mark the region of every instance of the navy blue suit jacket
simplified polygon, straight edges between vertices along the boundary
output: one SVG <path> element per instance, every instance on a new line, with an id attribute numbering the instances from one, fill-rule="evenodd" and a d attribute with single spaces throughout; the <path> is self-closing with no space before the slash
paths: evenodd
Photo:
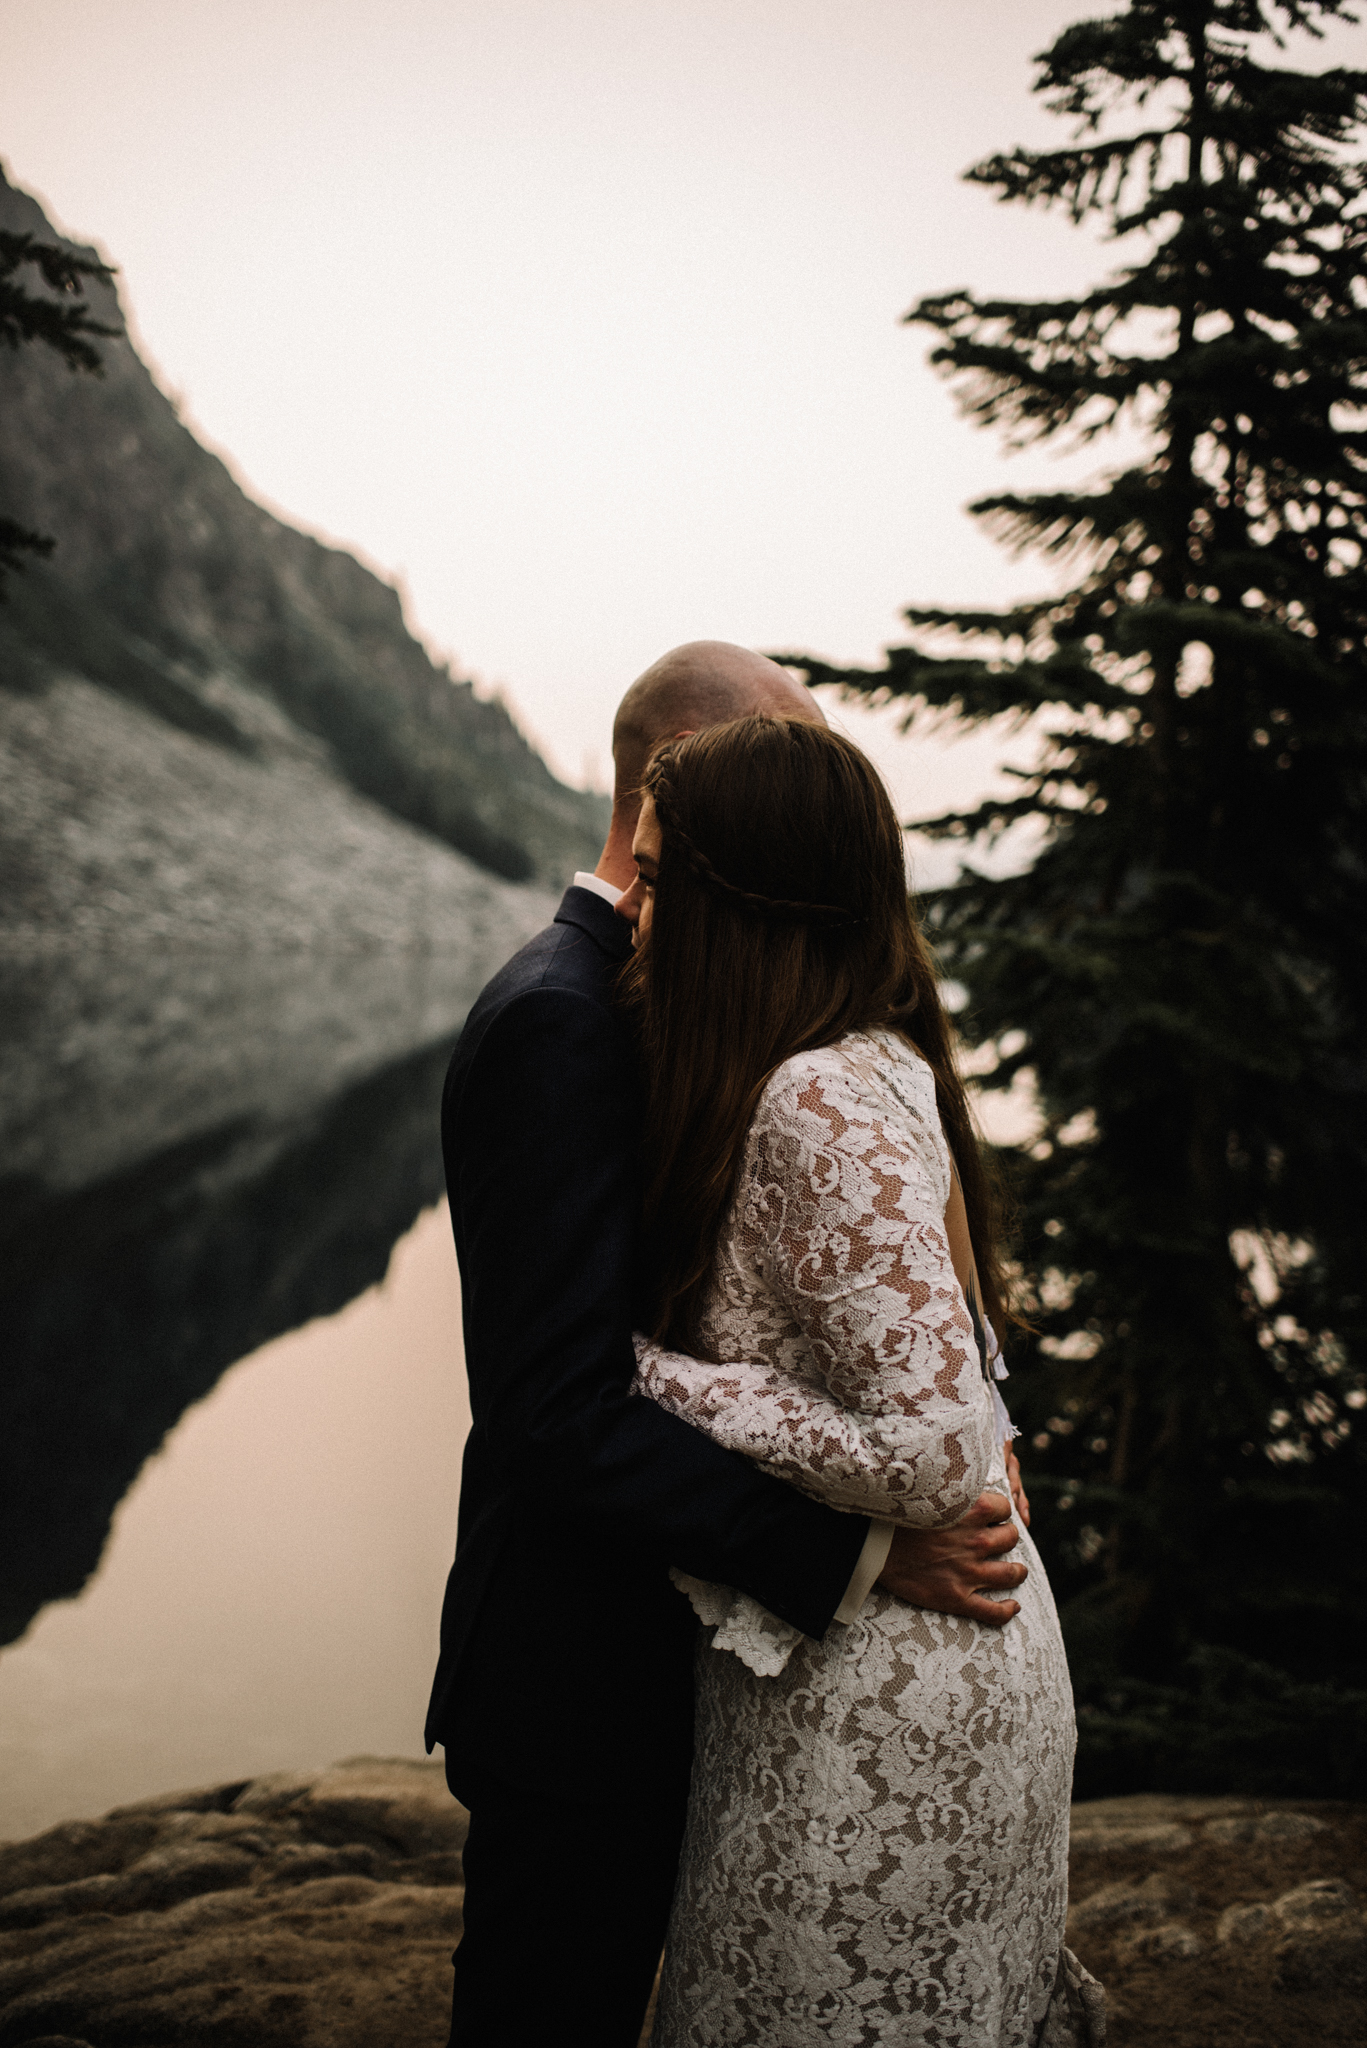
<path id="1" fill-rule="evenodd" d="M 444 1603 L 440 1657 L 427 1720 L 427 1744 L 444 1743 L 452 1788 L 470 1804 L 482 1779 L 631 1798 L 686 1773 L 691 1749 L 693 1615 L 667 1567 L 740 1588 L 813 1637 L 823 1635 L 846 1589 L 869 1524 L 811 1501 L 646 1399 L 629 1395 L 640 1195 L 640 1096 L 632 1044 L 613 1003 L 614 980 L 630 948 L 629 926 L 595 893 L 572 886 L 551 926 L 520 951 L 480 994 L 452 1059 L 443 1100 L 442 1129 L 448 1191 L 463 1288 L 463 1321 L 473 1423 L 464 1458 L 457 1549 Z"/>

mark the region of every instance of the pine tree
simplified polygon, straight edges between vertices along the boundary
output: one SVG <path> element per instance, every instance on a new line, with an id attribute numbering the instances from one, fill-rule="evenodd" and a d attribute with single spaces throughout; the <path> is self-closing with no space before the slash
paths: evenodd
<path id="1" fill-rule="evenodd" d="M 1345 1790 L 1367 1763 L 1355 1607 L 1367 1376 L 1367 560 L 1367 179 L 1353 156 L 1367 104 L 1367 73 L 1285 69 L 1286 38 L 1352 16 L 1341 0 L 1135 0 L 1123 13 L 1070 26 L 1038 60 L 1037 89 L 1075 126 L 1069 147 L 996 155 L 966 174 L 1005 200 L 1098 219 L 1134 253 L 1130 265 L 1083 297 L 1040 303 L 979 299 L 964 289 L 924 300 L 906 317 L 938 334 L 932 360 L 956 381 L 968 415 L 1022 443 L 1089 440 L 1122 422 L 1142 429 L 1147 458 L 1081 490 L 992 496 L 970 508 L 1004 542 L 1063 564 L 1063 592 L 1001 612 L 908 610 L 912 635 L 874 672 L 784 655 L 821 681 L 973 723 L 1039 712 L 1052 734 L 1014 797 L 920 827 L 972 847 L 1032 821 L 1040 849 L 1026 872 L 995 879 L 969 865 L 927 902 L 946 970 L 965 988 L 964 1036 L 997 1062 L 987 1087 L 1033 1072 L 1043 1124 L 1037 1143 L 1004 1161 L 1018 1193 L 1022 1296 L 1036 1335 L 1017 1342 L 1012 1382 L 1041 1546 L 1062 1608 L 1080 1711 L 1079 1789 Z"/>

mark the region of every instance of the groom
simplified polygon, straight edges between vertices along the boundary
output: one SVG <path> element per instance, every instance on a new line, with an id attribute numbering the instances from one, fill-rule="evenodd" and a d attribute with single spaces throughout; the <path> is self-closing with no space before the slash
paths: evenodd
<path id="1" fill-rule="evenodd" d="M 630 949 L 630 930 L 611 907 L 635 875 L 630 852 L 645 761 L 662 739 L 757 711 L 822 720 L 814 698 L 775 663 L 727 643 L 697 642 L 668 653 L 627 691 L 614 726 L 615 797 L 611 829 L 594 874 L 576 873 L 552 924 L 499 972 L 476 1002 L 450 1067 L 442 1108 L 446 1176 L 460 1269 L 473 1427 L 465 1450 L 456 1556 L 447 1587 L 426 1745 L 444 1744 L 449 1786 L 469 1808 L 464 1934 L 456 1956 L 451 2048 L 505 2048 L 510 2039 L 635 2048 L 661 1947 L 679 1851 L 691 1763 L 693 1612 L 668 1579 L 668 1567 L 741 1589 L 814 1638 L 857 1614 L 875 1580 L 909 1602 L 1002 1625 L 1017 1606 L 983 1596 L 1019 1586 L 1026 1572 L 1004 1556 L 1017 1540 L 1002 1497 L 987 1494 L 953 1531 L 896 1531 L 814 1502 L 630 1391 L 637 1252 L 639 1095 L 631 1045 L 613 1003 L 614 976 Z"/>

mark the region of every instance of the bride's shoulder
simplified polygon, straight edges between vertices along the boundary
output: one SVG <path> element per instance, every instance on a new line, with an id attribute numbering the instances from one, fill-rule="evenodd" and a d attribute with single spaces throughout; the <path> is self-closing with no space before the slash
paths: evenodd
<path id="1" fill-rule="evenodd" d="M 761 1119 L 787 1118 L 804 1113 L 823 1115 L 839 1108 L 874 1110 L 887 1106 L 890 1095 L 906 1107 L 934 1104 L 934 1077 L 922 1056 L 897 1032 L 878 1028 L 848 1033 L 831 1044 L 797 1053 L 782 1063 L 771 1076 L 762 1095 L 758 1114 Z"/>

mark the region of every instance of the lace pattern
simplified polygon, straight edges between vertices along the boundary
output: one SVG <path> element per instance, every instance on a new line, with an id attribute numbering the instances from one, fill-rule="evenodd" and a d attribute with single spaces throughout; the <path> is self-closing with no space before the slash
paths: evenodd
<path id="1" fill-rule="evenodd" d="M 748 1137 L 730 1217 L 722 1232 L 715 1295 L 702 1320 L 706 1348 L 729 1362 L 720 1368 L 639 1340 L 636 1389 L 792 1484 L 841 1509 L 921 1527 L 957 1521 L 983 1491 L 995 1449 L 995 1419 L 942 1223 L 951 1173 L 929 1070 L 900 1039 L 881 1033 L 857 1036 L 785 1064 L 767 1086 Z M 724 1595 L 675 1573 L 701 1619 L 720 1628 L 715 1647 L 735 1652 L 758 1674 L 771 1675 L 802 1638 L 742 1593 Z M 739 1327 L 746 1331 L 747 1363 L 733 1364 Z"/>
<path id="2" fill-rule="evenodd" d="M 1003 1630 L 911 1608 L 875 1587 L 857 1621 L 813 1643 L 732 1590 L 680 1579 L 700 1616 L 695 1775 L 656 2024 L 654 2048 L 1033 2048 L 1042 2025 L 1067 2022 L 1059 2001 L 1073 1723 L 1066 1664 L 1046 1576 L 1027 1534 L 1019 1553 L 1030 1568 L 1018 1617 Z M 922 1526 L 955 1521 L 990 1482 L 1006 1491 L 996 1423 L 942 1229 L 950 1166 L 928 1068 L 898 1037 L 873 1032 L 788 1062 L 767 1087 L 749 1137 L 703 1328 L 720 1368 L 642 1346 L 638 1388 L 803 1489 L 846 1509 Z"/>

